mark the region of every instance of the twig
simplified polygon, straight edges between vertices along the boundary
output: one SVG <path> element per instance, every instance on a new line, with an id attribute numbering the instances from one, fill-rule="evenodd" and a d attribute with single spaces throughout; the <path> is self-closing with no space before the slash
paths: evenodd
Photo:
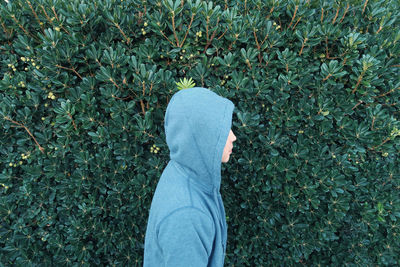
<path id="1" fill-rule="evenodd" d="M 368 0 L 365 0 L 362 12 L 362 15 L 364 13 L 366 6 L 368 2 Z"/>
<path id="2" fill-rule="evenodd" d="M 321 15 L 320 20 L 322 25 L 323 20 L 324 10 L 324 9 L 322 6 L 321 11 Z"/>
<path id="3" fill-rule="evenodd" d="M 114 79 L 110 77 L 109 80 L 110 81 L 115 85 L 113 86 L 115 86 L 119 89 L 121 88 L 117 85 L 119 84 L 115 84 L 117 83 L 113 80 Z"/>
<path id="4" fill-rule="evenodd" d="M 40 145 L 32 134 L 26 126 L 13 120 L 6 116 L 6 117 L 3 118 L 5 119 L 19 126 L 19 127 L 23 127 L 33 139 L 41 152 L 44 153 L 44 148 L 40 146 Z"/>
<path id="5" fill-rule="evenodd" d="M 117 27 L 120 32 L 126 40 L 127 44 L 130 44 L 130 38 L 128 38 L 121 28 L 118 23 L 114 22 L 114 26 Z"/>
<path id="6" fill-rule="evenodd" d="M 325 81 L 331 77 L 333 75 L 330 73 L 322 80 Z"/>
<path id="7" fill-rule="evenodd" d="M 14 14 L 11 15 L 11 16 L 13 19 L 24 32 L 26 35 L 31 36 L 33 36 L 28 32 L 27 31 L 22 25 L 21 25 L 17 19 L 16 19 Z"/>
<path id="8" fill-rule="evenodd" d="M 0 18 L 0 20 L 3 30 L 6 34 L 7 36 L 9 34 L 6 27 L 5 26 L 2 20 Z"/>
<path id="9" fill-rule="evenodd" d="M 204 52 L 204 54 L 211 43 L 215 36 L 215 34 L 217 30 L 219 22 L 219 17 L 217 20 L 216 28 L 210 38 L 209 40 L 208 37 L 208 33 L 207 36 L 207 43 L 205 47 Z"/>
<path id="10" fill-rule="evenodd" d="M 175 27 L 175 14 L 173 10 L 172 12 L 172 21 L 173 31 L 174 37 L 176 41 L 176 46 L 179 47 L 179 41 L 176 34 Z"/>
<path id="11" fill-rule="evenodd" d="M 55 10 L 55 8 L 56 7 L 52 6 L 52 10 L 54 14 L 57 21 L 60 22 Z M 63 27 L 60 23 L 60 27 L 68 34 L 71 34 Z"/>
<path id="12" fill-rule="evenodd" d="M 43 25 L 42 27 L 41 22 L 37 15 L 37 14 L 33 8 L 33 7 L 30 2 L 31 1 L 27 0 L 26 1 L 30 7 L 34 15 L 38 22 L 40 27 L 41 27 L 41 28 L 43 32 Z"/>
<path id="13" fill-rule="evenodd" d="M 180 43 L 180 47 L 182 47 L 187 37 L 189 31 L 191 27 L 192 23 L 194 19 L 195 13 L 193 13 L 191 19 L 191 21 L 190 22 L 187 30 L 183 40 L 181 44 Z"/>
<path id="14" fill-rule="evenodd" d="M 70 118 L 71 119 L 75 130 L 77 130 L 77 127 L 73 119 L 71 114 L 69 112 L 67 113 Z"/>
<path id="15" fill-rule="evenodd" d="M 82 76 L 74 69 L 76 68 L 70 68 L 64 67 L 60 65 L 57 64 L 56 67 L 57 67 L 68 70 L 72 71 L 82 80 L 83 80 Z"/>
<path id="16" fill-rule="evenodd" d="M 297 25 L 301 19 L 303 17 L 299 17 L 296 23 L 295 24 L 292 29 L 294 30 Z"/>
<path id="17" fill-rule="evenodd" d="M 382 143 L 374 147 L 368 149 L 373 150 L 374 150 L 379 147 L 381 146 L 390 140 L 389 136 L 388 138 L 387 138 L 383 141 L 382 142 Z"/>
<path id="18" fill-rule="evenodd" d="M 221 39 L 224 35 L 228 29 L 228 27 L 227 27 L 222 35 L 217 38 L 217 40 Z"/>
<path id="19" fill-rule="evenodd" d="M 304 47 L 308 39 L 309 38 L 305 38 L 303 42 L 302 41 L 302 46 L 300 52 L 299 53 L 299 57 L 301 55 Z"/>
<path id="20" fill-rule="evenodd" d="M 176 45 L 170 41 L 168 37 L 164 34 L 162 30 L 160 30 L 160 33 L 174 46 Z"/>
<path id="21" fill-rule="evenodd" d="M 374 96 L 374 98 L 377 98 L 385 96 L 393 92 L 397 89 L 398 90 L 400 90 L 400 87 L 399 87 L 395 89 L 392 89 L 389 91 L 378 96 Z"/>
<path id="22" fill-rule="evenodd" d="M 362 80 L 363 76 L 364 76 L 365 72 L 363 71 L 358 78 L 358 79 L 357 83 L 355 87 L 352 91 L 353 95 L 354 94 Z"/>
<path id="23" fill-rule="evenodd" d="M 336 14 L 332 22 L 332 24 L 334 24 L 338 16 L 340 8 L 340 6 L 339 6 L 336 11 Z"/>
<path id="24" fill-rule="evenodd" d="M 339 22 L 340 24 L 342 22 L 349 8 L 349 3 L 347 3 L 347 6 L 341 19 Z"/>
<path id="25" fill-rule="evenodd" d="M 296 15 L 298 9 L 298 5 L 296 5 L 295 8 L 294 15 L 293 13 L 292 19 L 288 27 L 289 28 L 290 28 L 293 22 Z"/>
<path id="26" fill-rule="evenodd" d="M 358 106 L 363 103 L 363 101 L 359 101 L 352 109 L 353 110 Z"/>

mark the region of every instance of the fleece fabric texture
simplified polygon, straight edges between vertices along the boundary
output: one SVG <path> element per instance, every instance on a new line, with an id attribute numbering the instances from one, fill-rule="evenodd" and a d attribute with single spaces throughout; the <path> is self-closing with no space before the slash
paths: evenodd
<path id="1" fill-rule="evenodd" d="M 188 89 L 184 89 L 174 94 L 167 107 L 164 123 L 167 144 L 170 151 L 170 160 L 164 170 L 157 185 L 152 201 L 149 216 L 145 238 L 144 259 L 144 267 L 219 267 L 223 266 L 226 251 L 227 231 L 226 216 L 220 192 L 221 176 L 221 161 L 224 148 L 231 128 L 234 105 L 231 101 L 205 88 L 196 87 Z"/>

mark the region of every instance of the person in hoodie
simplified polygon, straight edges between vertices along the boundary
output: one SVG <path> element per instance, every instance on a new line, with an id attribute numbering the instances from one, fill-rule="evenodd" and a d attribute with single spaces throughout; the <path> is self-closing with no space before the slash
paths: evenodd
<path id="1" fill-rule="evenodd" d="M 236 137 L 231 129 L 234 104 L 229 100 L 205 88 L 195 87 L 182 90 L 174 94 L 167 107 L 164 123 L 167 144 L 170 151 L 170 160 L 164 170 L 157 185 L 151 204 L 145 237 L 144 254 L 144 267 L 218 267 L 223 266 L 226 251 L 227 235 L 227 226 L 225 212 L 220 192 L 221 176 L 221 162 L 228 162 Z"/>

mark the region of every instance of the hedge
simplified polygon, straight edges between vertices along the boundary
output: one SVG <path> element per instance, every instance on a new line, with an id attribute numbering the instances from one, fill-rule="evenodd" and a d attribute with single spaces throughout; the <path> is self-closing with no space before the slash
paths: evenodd
<path id="1" fill-rule="evenodd" d="M 181 88 L 176 85 L 184 77 L 233 101 L 235 106 L 232 129 L 237 137 L 230 161 L 222 166 L 222 192 L 228 221 L 228 243 L 225 266 L 400 266 L 400 109 L 399 104 L 400 90 L 400 3 L 395 0 L 318 1 L 314 0 L 177 1 L 169 0 L 70 0 L 10 0 L 0 2 L 0 264 L 4 266 L 142 266 L 143 244 L 149 208 L 156 184 L 169 159 L 163 126 L 164 115 L 169 99 Z"/>

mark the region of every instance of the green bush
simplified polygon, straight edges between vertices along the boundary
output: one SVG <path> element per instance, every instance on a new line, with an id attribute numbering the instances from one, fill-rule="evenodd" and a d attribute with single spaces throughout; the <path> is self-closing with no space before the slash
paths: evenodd
<path id="1" fill-rule="evenodd" d="M 0 20 L 0 262 L 2 266 L 90 266 L 142 266 L 143 245 L 149 207 L 156 184 L 169 159 L 163 126 L 164 113 L 170 98 L 177 90 L 176 81 L 191 77 L 197 86 L 207 87 L 236 103 L 232 129 L 238 138 L 230 162 L 223 164 L 222 192 L 227 214 L 228 229 L 227 266 L 400 266 L 400 136 L 399 104 L 400 90 L 400 6 L 397 0 L 372 1 L 364 0 L 342 1 L 290 0 L 243 1 L 101 0 L 92 1 L 26 0 L 1 1 Z"/>

